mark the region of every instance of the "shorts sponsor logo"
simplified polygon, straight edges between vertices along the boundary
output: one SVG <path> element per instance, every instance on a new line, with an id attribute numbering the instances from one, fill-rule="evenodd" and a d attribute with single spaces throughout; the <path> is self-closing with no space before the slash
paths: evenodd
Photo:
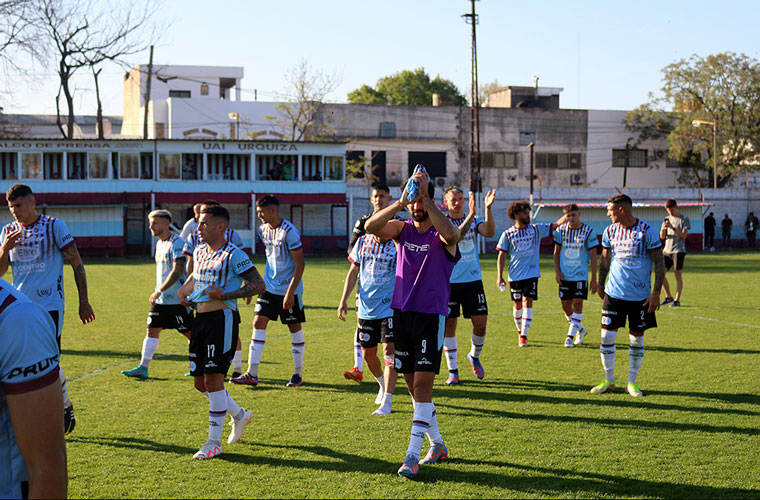
<path id="1" fill-rule="evenodd" d="M 214 368 L 219 366 L 212 361 L 208 361 L 205 366 L 205 368 Z"/>
<path id="2" fill-rule="evenodd" d="M 258 300 L 257 298 L 257 304 L 269 304 L 269 302 L 268 300 L 263 298 L 259 298 Z"/>
<path id="3" fill-rule="evenodd" d="M 601 320 L 602 324 L 606 326 L 608 326 L 612 324 L 612 318 L 611 318 L 607 316 L 603 316 Z"/>
<path id="4" fill-rule="evenodd" d="M 255 312 L 257 313 L 261 311 L 262 309 L 262 305 L 259 303 L 257 303 L 255 307 Z"/>
<path id="5" fill-rule="evenodd" d="M 409 354 L 408 352 L 404 351 L 396 351 L 395 354 L 397 356 L 408 356 Z"/>
<path id="6" fill-rule="evenodd" d="M 360 340 L 364 342 L 368 342 L 370 339 L 370 335 L 365 333 L 361 333 L 363 334 L 360 334 Z"/>
<path id="7" fill-rule="evenodd" d="M 518 291 L 512 290 L 512 292 L 514 299 L 518 300 L 522 298 L 522 294 Z"/>
<path id="8" fill-rule="evenodd" d="M 401 360 L 397 358 L 395 360 L 395 367 L 397 370 L 401 369 L 402 365 Z M 397 352 L 396 354 L 398 354 Z"/>
<path id="9" fill-rule="evenodd" d="M 617 315 L 617 313 L 616 311 L 606 310 L 602 310 L 602 314 L 612 316 Z"/>
<path id="10" fill-rule="evenodd" d="M 432 362 L 431 362 L 425 358 L 422 358 L 416 362 L 419 365 L 432 365 Z"/>

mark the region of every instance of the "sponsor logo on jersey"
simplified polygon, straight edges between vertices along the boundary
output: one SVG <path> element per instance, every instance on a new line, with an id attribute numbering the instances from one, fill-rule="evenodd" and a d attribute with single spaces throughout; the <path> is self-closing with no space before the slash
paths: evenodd
<path id="1" fill-rule="evenodd" d="M 58 354 L 42 360 L 30 365 L 22 367 L 15 367 L 10 370 L 8 377 L 9 381 L 17 377 L 28 377 L 33 375 L 37 375 L 42 373 L 50 367 L 58 362 L 59 357 Z"/>
<path id="2" fill-rule="evenodd" d="M 407 247 L 410 251 L 419 252 L 426 252 L 428 251 L 430 246 L 429 244 L 419 245 L 414 244 L 409 242 L 404 242 L 404 245 L 406 249 Z"/>

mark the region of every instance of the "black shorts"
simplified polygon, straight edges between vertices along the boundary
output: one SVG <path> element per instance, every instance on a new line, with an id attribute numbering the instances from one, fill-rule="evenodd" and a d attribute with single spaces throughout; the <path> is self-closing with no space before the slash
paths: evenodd
<path id="1" fill-rule="evenodd" d="M 193 317 L 191 309 L 181 305 L 173 305 L 155 304 L 151 306 L 148 316 L 147 324 L 147 328 L 175 329 L 182 334 L 192 330 Z"/>
<path id="2" fill-rule="evenodd" d="M 258 297 L 256 302 L 255 315 L 260 315 L 276 321 L 279 317 L 282 324 L 293 324 L 305 322 L 305 314 L 300 296 L 296 294 L 294 297 L 295 300 L 294 309 L 284 310 L 282 306 L 284 298 L 284 295 L 276 295 L 269 292 L 265 292 Z"/>
<path id="3" fill-rule="evenodd" d="M 55 310 L 49 310 L 48 313 L 51 317 L 54 323 L 56 331 L 56 338 L 59 351 L 59 355 L 61 350 L 61 340 L 63 317 L 63 311 Z"/>
<path id="4" fill-rule="evenodd" d="M 222 309 L 216 311 L 196 314 L 191 335 L 189 349 L 190 372 L 192 376 L 201 376 L 205 374 L 227 373 L 237 346 L 240 317 L 237 310 L 227 309 Z"/>
<path id="5" fill-rule="evenodd" d="M 603 302 L 601 325 L 602 329 L 612 330 L 616 330 L 626 325 L 626 317 L 628 320 L 629 326 L 629 330 L 636 332 L 643 332 L 648 329 L 657 327 L 655 312 L 649 313 L 647 307 L 643 306 L 644 300 L 634 301 L 628 301 L 614 298 L 606 295 Z"/>
<path id="6" fill-rule="evenodd" d="M 675 262 L 675 270 L 682 270 L 685 257 L 685 252 L 677 252 L 675 253 L 663 253 L 664 261 L 666 270 L 670 270 Z"/>
<path id="7" fill-rule="evenodd" d="M 445 325 L 445 316 L 436 314 L 394 310 L 396 370 L 400 373 L 431 372 L 439 373 L 442 354 Z"/>
<path id="8" fill-rule="evenodd" d="M 525 280 L 515 281 L 509 281 L 510 294 L 512 301 L 520 302 L 524 296 L 536 300 L 538 299 L 538 278 L 530 278 Z"/>
<path id="9" fill-rule="evenodd" d="M 585 300 L 588 298 L 588 285 L 587 281 L 570 281 L 562 280 L 562 283 L 559 287 L 559 296 L 562 301 L 578 298 Z"/>
<path id="10" fill-rule="evenodd" d="M 448 318 L 458 318 L 460 314 L 460 305 L 464 317 L 468 318 L 479 315 L 488 315 L 488 310 L 482 280 L 463 283 L 452 283 L 449 304 L 449 311 Z"/>
<path id="11" fill-rule="evenodd" d="M 393 317 L 379 319 L 358 319 L 357 333 L 358 341 L 364 349 L 376 347 L 380 343 L 394 343 L 394 324 Z"/>

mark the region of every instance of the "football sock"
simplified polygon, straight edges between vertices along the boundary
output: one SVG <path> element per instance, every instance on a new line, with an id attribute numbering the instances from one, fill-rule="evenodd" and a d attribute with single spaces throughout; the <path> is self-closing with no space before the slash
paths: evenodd
<path id="1" fill-rule="evenodd" d="M 227 413 L 236 420 L 238 420 L 244 415 L 244 411 L 234 400 L 230 395 L 229 392 L 225 391 L 226 395 L 227 405 Z"/>
<path id="2" fill-rule="evenodd" d="M 354 366 L 359 372 L 363 372 L 363 357 L 361 345 L 358 340 L 358 331 L 354 338 Z"/>
<path id="3" fill-rule="evenodd" d="M 616 348 L 615 342 L 617 331 L 602 329 L 601 334 L 601 340 L 600 351 L 602 363 L 605 373 L 605 379 L 614 382 L 614 372 Z"/>
<path id="4" fill-rule="evenodd" d="M 517 309 L 513 307 L 513 317 L 518 333 L 521 333 L 522 327 L 522 317 L 523 311 L 521 307 L 521 309 Z"/>
<path id="5" fill-rule="evenodd" d="M 380 407 L 376 411 L 380 412 L 376 414 L 387 414 L 391 413 L 392 405 L 393 394 L 385 393 L 383 400 Z"/>
<path id="6" fill-rule="evenodd" d="M 573 313 L 571 317 L 571 319 L 573 319 L 577 320 L 578 328 L 579 331 L 583 329 L 582 321 L 583 315 L 583 313 Z"/>
<path id="7" fill-rule="evenodd" d="M 570 315 L 564 314 L 568 322 L 571 322 L 572 316 Z"/>
<path id="8" fill-rule="evenodd" d="M 265 346 L 266 334 L 266 329 L 254 329 L 254 332 L 249 349 L 248 369 L 247 373 L 254 377 L 258 377 L 258 370 L 262 354 Z"/>
<path id="9" fill-rule="evenodd" d="M 630 343 L 629 348 L 629 368 L 628 383 L 635 383 L 637 378 L 638 373 L 642 363 L 644 355 L 644 340 L 643 336 L 635 336 L 629 334 Z"/>
<path id="10" fill-rule="evenodd" d="M 209 403 L 209 441 L 220 444 L 227 411 L 227 400 L 228 396 L 226 390 L 219 390 L 221 391 L 210 392 L 208 393 Z"/>
<path id="11" fill-rule="evenodd" d="M 291 334 L 292 342 L 292 348 L 291 348 L 294 365 L 294 373 L 302 377 L 304 359 L 305 341 L 304 331 L 300 330 Z"/>
<path id="12" fill-rule="evenodd" d="M 471 348 L 470 353 L 471 357 L 475 358 L 479 358 L 485 341 L 485 335 L 479 336 L 472 332 L 471 339 Z"/>
<path id="13" fill-rule="evenodd" d="M 158 348 L 159 342 L 158 338 L 145 337 L 143 342 L 142 349 L 142 355 L 140 365 L 148 368 L 153 356 Z"/>
<path id="14" fill-rule="evenodd" d="M 444 351 L 449 371 L 454 371 L 458 369 L 457 356 L 457 341 L 456 337 L 444 337 Z"/>
<path id="15" fill-rule="evenodd" d="M 421 448 L 424 442 L 425 436 L 432 419 L 433 403 L 424 403 L 414 402 L 414 409 L 412 427 L 410 437 L 410 442 L 406 454 L 419 459 Z"/>
<path id="16" fill-rule="evenodd" d="M 379 377 L 375 377 L 376 380 L 379 385 L 382 392 L 384 392 L 385 383 L 385 379 L 384 375 L 380 375 Z"/>
<path id="17" fill-rule="evenodd" d="M 581 318 L 582 320 L 582 313 L 573 313 L 569 320 L 570 324 L 568 331 L 567 336 L 571 338 L 575 336 L 576 333 L 582 329 Z"/>
<path id="18" fill-rule="evenodd" d="M 233 357 L 232 364 L 233 372 L 242 373 L 242 350 L 236 350 L 234 355 Z"/>
<path id="19" fill-rule="evenodd" d="M 527 337 L 529 332 L 532 320 L 532 308 L 525 307 L 523 309 L 521 331 L 521 336 Z"/>
<path id="20" fill-rule="evenodd" d="M 66 378 L 63 369 L 59 364 L 59 380 L 61 383 L 62 393 L 64 408 L 69 408 L 72 404 L 70 400 L 68 391 Z"/>
<path id="21" fill-rule="evenodd" d="M 437 414 L 434 403 L 431 403 L 433 408 L 429 427 L 426 434 L 432 445 L 433 444 L 443 444 L 443 441 L 440 432 L 437 419 Z"/>

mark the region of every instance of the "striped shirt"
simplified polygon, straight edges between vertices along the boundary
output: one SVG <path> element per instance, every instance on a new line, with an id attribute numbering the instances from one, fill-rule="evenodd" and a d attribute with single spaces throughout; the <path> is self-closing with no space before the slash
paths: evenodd
<path id="1" fill-rule="evenodd" d="M 212 299 L 204 292 L 211 285 L 221 288 L 224 293 L 236 291 L 241 287 L 243 280 L 241 276 L 251 269 L 255 268 L 247 255 L 237 247 L 226 241 L 223 246 L 216 251 L 212 251 L 207 244 L 202 245 L 196 248 L 193 255 L 194 263 L 193 275 L 194 283 L 194 288 L 188 300 L 197 303 L 210 301 Z M 237 309 L 237 298 L 223 301 L 229 309 Z"/>
<path id="2" fill-rule="evenodd" d="M 183 239 L 172 232 L 167 240 L 157 240 L 155 251 L 156 273 L 156 284 L 155 291 L 159 291 L 161 286 L 171 273 L 175 261 L 185 258 L 183 248 L 185 243 Z M 184 272 L 183 275 L 168 289 L 162 292 L 156 301 L 157 304 L 168 305 L 178 305 L 180 303 L 177 297 L 177 292 L 185 280 Z"/>
<path id="3" fill-rule="evenodd" d="M 479 257 L 477 231 L 479 225 L 485 222 L 481 217 L 475 217 L 468 231 L 458 244 L 462 257 L 453 270 L 450 281 L 452 283 L 466 283 L 482 280 L 482 275 Z M 451 223 L 459 227 L 464 222 L 465 217 L 457 219 L 450 218 Z"/>
<path id="4" fill-rule="evenodd" d="M 366 235 L 360 237 L 352 249 L 348 259 L 360 268 L 360 277 L 358 285 L 357 314 L 358 319 L 384 319 L 392 316 L 393 312 L 389 305 L 393 294 L 395 282 L 397 251 L 395 243 L 391 240 L 381 244 L 374 236 Z"/>
<path id="5" fill-rule="evenodd" d="M 300 233 L 291 222 L 283 219 L 277 227 L 273 227 L 266 223 L 260 225 L 257 230 L 257 235 L 266 248 L 266 257 L 267 261 L 264 278 L 267 292 L 277 295 L 285 295 L 292 279 L 296 264 L 290 252 L 302 247 Z M 295 294 L 301 295 L 303 291 L 302 281 L 298 284 Z"/>
<path id="6" fill-rule="evenodd" d="M 15 230 L 22 229 L 23 233 L 17 246 L 10 251 L 10 263 L 13 273 L 13 285 L 33 301 L 39 304 L 47 311 L 64 310 L 63 267 L 63 260 L 62 250 L 70 245 L 74 244 L 74 239 L 63 221 L 46 215 L 42 215 L 31 225 L 26 227 L 15 221 L 5 225 L 0 233 L 0 243 L 4 242 L 8 235 Z"/>
<path id="7" fill-rule="evenodd" d="M 549 236 L 551 224 L 547 223 L 531 223 L 521 229 L 514 225 L 503 232 L 496 247 L 498 250 L 509 253 L 510 259 L 509 263 L 508 276 L 508 281 L 518 281 L 540 277 L 539 258 L 540 242 L 542 238 Z"/>
<path id="8" fill-rule="evenodd" d="M 571 228 L 569 224 L 565 223 L 559 227 L 554 232 L 554 242 L 561 246 L 559 262 L 562 279 L 568 281 L 587 281 L 589 268 L 589 250 L 598 246 L 598 241 L 596 233 L 589 225 L 582 224 L 580 228 L 575 229 Z"/>
<path id="9" fill-rule="evenodd" d="M 603 233 L 602 246 L 612 251 L 610 270 L 605 289 L 606 294 L 618 299 L 632 301 L 645 300 L 651 293 L 651 274 L 653 263 L 649 251 L 661 247 L 660 236 L 654 228 L 638 218 L 632 228 L 627 228 L 620 223 L 615 223 L 607 227 Z"/>

